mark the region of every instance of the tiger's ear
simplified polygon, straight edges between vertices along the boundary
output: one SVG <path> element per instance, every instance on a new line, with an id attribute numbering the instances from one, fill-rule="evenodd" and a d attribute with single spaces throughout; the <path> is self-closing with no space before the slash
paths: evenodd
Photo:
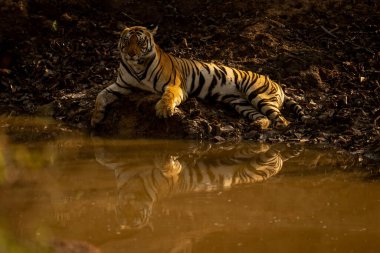
<path id="1" fill-rule="evenodd" d="M 130 28 L 126 26 L 121 27 L 122 31 L 121 29 L 120 35 L 121 35 L 130 30 Z"/>
<path id="2" fill-rule="evenodd" d="M 158 29 L 158 25 L 156 26 L 151 30 L 150 31 L 152 35 L 155 35 L 156 34 Z"/>

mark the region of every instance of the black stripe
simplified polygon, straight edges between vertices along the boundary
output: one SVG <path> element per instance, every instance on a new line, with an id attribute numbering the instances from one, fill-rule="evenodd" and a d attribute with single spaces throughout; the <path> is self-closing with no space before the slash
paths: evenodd
<path id="1" fill-rule="evenodd" d="M 157 89 L 157 85 L 159 78 L 160 74 L 161 76 L 162 69 L 162 67 L 155 76 L 153 80 L 153 89 L 158 92 L 160 91 Z"/>
<path id="2" fill-rule="evenodd" d="M 221 173 L 219 176 L 219 182 L 221 186 L 224 186 L 224 177 Z"/>
<path id="3" fill-rule="evenodd" d="M 208 64 L 201 62 L 202 66 L 208 71 L 209 75 L 210 73 L 211 72 L 209 67 Z"/>
<path id="4" fill-rule="evenodd" d="M 228 99 L 235 99 L 240 98 L 242 97 L 238 95 L 228 94 L 227 95 L 223 95 L 221 98 L 221 101 L 224 101 Z"/>
<path id="5" fill-rule="evenodd" d="M 214 72 L 217 78 L 220 79 L 221 79 L 221 75 L 220 71 L 216 66 L 214 69 Z"/>
<path id="6" fill-rule="evenodd" d="M 205 82 L 205 79 L 202 73 L 200 73 L 199 76 L 198 86 L 194 92 L 193 95 L 197 97 L 198 97 L 201 92 Z"/>
<path id="7" fill-rule="evenodd" d="M 188 61 L 186 61 L 187 70 L 186 75 L 186 77 L 188 77 L 192 71 L 192 66 L 190 62 Z"/>
<path id="8" fill-rule="evenodd" d="M 249 79 L 249 83 L 248 81 L 245 87 L 242 86 L 240 90 L 244 93 L 247 94 L 248 94 L 249 89 L 255 85 L 259 75 L 255 74 L 256 73 L 249 72 L 250 77 Z M 252 77 L 253 74 L 253 79 Z"/>
<path id="9" fill-rule="evenodd" d="M 244 115 L 244 113 L 249 112 L 250 112 L 254 109 L 250 108 L 245 108 L 247 109 L 240 110 L 239 113 L 242 114 L 245 116 L 247 115 Z"/>
<path id="10" fill-rule="evenodd" d="M 196 87 L 196 82 L 195 84 L 196 80 L 195 82 L 196 75 L 200 76 L 200 72 L 198 67 L 195 61 L 191 60 L 190 61 L 191 65 L 192 63 L 192 81 L 191 86 L 190 93 L 194 93 L 193 92 Z"/>
<path id="11" fill-rule="evenodd" d="M 222 78 L 221 83 L 222 86 L 227 84 L 226 81 L 226 75 L 223 73 L 221 73 L 221 80 Z"/>
<path id="12" fill-rule="evenodd" d="M 260 94 L 264 93 L 266 91 L 267 87 L 264 83 L 261 87 L 259 87 L 255 90 L 249 94 L 248 95 L 248 101 L 252 103 L 252 99 L 253 100 Z"/>
<path id="13" fill-rule="evenodd" d="M 214 173 L 211 171 L 210 167 L 207 167 L 206 170 L 206 172 L 211 183 L 215 183 L 215 178 L 216 178 Z"/>
<path id="14" fill-rule="evenodd" d="M 146 65 L 144 73 L 143 73 L 141 77 L 140 75 L 140 80 L 144 80 L 146 77 L 147 73 L 155 58 L 156 57 L 152 57 L 148 63 Z"/>
<path id="15" fill-rule="evenodd" d="M 126 87 L 130 87 L 130 86 L 124 79 L 121 73 L 119 73 L 118 76 L 120 79 L 126 86 L 122 86 L 122 85 L 116 82 L 115 82 L 117 86 L 120 86 L 118 87 L 125 89 L 129 89 Z"/>
<path id="16" fill-rule="evenodd" d="M 203 176 L 201 172 L 199 167 L 195 167 L 194 170 L 196 174 L 196 178 L 197 176 L 196 180 L 198 180 L 195 182 L 199 183 L 202 182 L 203 178 Z"/>
<path id="17" fill-rule="evenodd" d="M 164 83 L 161 89 L 162 92 L 164 92 L 166 87 L 171 81 L 172 80 L 170 75 L 166 83 Z"/>
<path id="18" fill-rule="evenodd" d="M 227 71 L 225 67 L 224 66 L 220 66 L 220 68 L 224 74 L 225 75 L 227 75 Z"/>
<path id="19" fill-rule="evenodd" d="M 110 93 L 120 99 L 121 98 L 124 96 L 122 93 L 112 90 L 108 88 L 106 88 L 106 90 L 109 94 Z"/>
<path id="20" fill-rule="evenodd" d="M 253 76 L 254 74 L 253 80 L 252 78 L 251 84 L 252 86 L 255 85 L 259 77 L 259 75 L 255 73 L 252 73 Z"/>
<path id="21" fill-rule="evenodd" d="M 214 101 L 221 101 L 220 98 L 221 94 L 217 92 L 216 93 L 208 97 L 209 100 Z"/>
<path id="22" fill-rule="evenodd" d="M 277 119 L 280 115 L 277 110 L 273 109 L 268 109 L 270 110 L 267 110 L 265 114 L 268 118 L 271 114 L 276 113 L 276 115 L 275 119 Z"/>
<path id="23" fill-rule="evenodd" d="M 172 71 L 169 73 L 171 73 L 166 83 L 163 85 L 161 90 L 163 91 L 161 92 L 164 92 L 167 85 L 169 85 L 169 84 L 173 79 L 175 83 L 176 73 L 177 75 L 177 73 L 174 68 L 174 64 L 171 56 L 170 55 L 166 55 L 169 59 L 171 63 Z M 173 71 L 174 73 L 174 80 L 172 77 Z"/>
<path id="24" fill-rule="evenodd" d="M 248 93 L 249 88 L 253 86 L 255 82 L 254 81 L 254 76 L 253 78 L 254 73 L 250 72 L 247 72 L 249 77 L 248 79 L 247 88 L 246 92 L 244 93 Z"/>
<path id="25" fill-rule="evenodd" d="M 230 102 L 231 105 L 236 106 L 252 106 L 252 104 L 251 104 L 247 101 L 248 102 L 243 101 L 245 102 L 232 102 L 234 101 Z"/>
<path id="26" fill-rule="evenodd" d="M 187 62 L 183 60 L 182 60 L 184 67 L 183 71 L 185 76 L 187 77 L 189 72 L 189 67 Z"/>
<path id="27" fill-rule="evenodd" d="M 194 183 L 193 176 L 194 178 L 193 171 L 193 167 L 190 167 L 189 170 L 189 187 L 187 188 L 191 189 Z"/>
<path id="28" fill-rule="evenodd" d="M 238 71 L 232 68 L 232 69 L 234 76 L 234 81 L 236 86 L 238 86 L 238 81 L 239 75 Z"/>
<path id="29" fill-rule="evenodd" d="M 149 81 L 152 77 L 152 76 L 155 72 L 158 67 L 161 67 L 161 54 L 159 54 L 159 56 L 157 64 L 154 69 L 153 69 L 151 74 L 149 78 Z M 154 58 L 158 57 L 157 56 L 156 54 Z"/>
<path id="30" fill-rule="evenodd" d="M 213 76 L 213 78 L 209 86 L 206 97 L 205 98 L 206 100 L 212 96 L 213 91 L 215 88 L 217 84 L 217 80 L 215 76 Z"/>
<path id="31" fill-rule="evenodd" d="M 127 87 L 120 84 L 116 81 L 115 82 L 115 83 L 119 88 L 129 90 L 129 88 L 127 88 Z"/>
<path id="32" fill-rule="evenodd" d="M 194 88 L 195 82 L 195 71 L 192 72 L 192 76 L 191 79 L 192 77 L 190 89 L 190 94 L 192 94 L 195 87 Z"/>
<path id="33" fill-rule="evenodd" d="M 246 72 L 242 71 L 241 72 L 242 78 L 240 86 L 241 86 L 241 91 L 242 89 L 243 93 L 247 93 L 248 90 L 250 86 L 249 80 L 249 76 Z"/>
<path id="34" fill-rule="evenodd" d="M 200 70 L 197 63 L 200 63 L 198 62 L 192 61 L 194 65 L 197 75 L 201 74 L 200 73 Z"/>
<path id="35" fill-rule="evenodd" d="M 257 107 L 263 107 L 269 105 L 273 104 L 269 102 L 271 102 L 270 99 L 262 99 L 257 103 Z"/>
<path id="36" fill-rule="evenodd" d="M 186 65 L 184 61 L 182 59 L 178 58 L 176 58 L 177 62 L 178 63 L 180 67 L 182 72 L 185 73 L 185 69 Z"/>
<path id="37" fill-rule="evenodd" d="M 122 60 L 120 61 L 125 70 L 133 77 L 137 80 L 136 81 L 140 82 L 140 80 L 138 76 L 136 76 L 136 74 L 130 70 L 126 63 Z"/>
<path id="38" fill-rule="evenodd" d="M 154 170 L 152 170 L 151 173 L 151 177 L 152 181 L 151 188 L 155 194 L 154 198 L 155 196 L 157 199 L 158 191 L 158 186 L 159 184 L 156 179 L 154 174 Z M 152 200 L 154 200 L 153 198 L 146 187 L 146 185 L 142 176 L 140 176 L 140 178 L 144 186 L 145 186 L 144 189 L 146 193 L 149 197 L 151 197 Z"/>

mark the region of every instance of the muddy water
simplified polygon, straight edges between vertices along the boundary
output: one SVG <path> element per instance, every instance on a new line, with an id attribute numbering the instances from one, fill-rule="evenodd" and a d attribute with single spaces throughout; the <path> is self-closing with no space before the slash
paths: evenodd
<path id="1" fill-rule="evenodd" d="M 70 247 L 79 250 L 74 252 L 291 252 L 380 252 L 380 185 L 378 181 L 368 180 L 369 172 L 356 166 L 357 158 L 338 150 L 300 145 L 272 145 L 247 142 L 236 144 L 214 144 L 191 141 L 157 140 L 112 140 L 90 137 L 72 130 L 52 121 L 14 118 L 16 119 L 0 119 L 0 252 L 67 252 Z"/>

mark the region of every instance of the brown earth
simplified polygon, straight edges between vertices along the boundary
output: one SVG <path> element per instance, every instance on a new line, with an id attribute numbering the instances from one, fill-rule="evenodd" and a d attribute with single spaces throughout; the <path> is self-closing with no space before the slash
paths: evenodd
<path id="1" fill-rule="evenodd" d="M 217 141 L 244 139 L 267 142 L 290 142 L 321 143 L 343 148 L 353 153 L 376 158 L 380 157 L 380 4 L 375 1 L 354 0 L 350 1 L 287 0 L 191 1 L 178 0 L 164 1 L 145 0 L 113 1 L 107 2 L 91 0 L 75 1 L 16 1 L 8 0 L 0 3 L 0 112 L 6 115 L 25 114 L 50 116 L 76 127 L 88 130 L 90 116 L 97 93 L 115 79 L 115 74 L 118 64 L 117 42 L 119 33 L 124 26 L 160 24 L 156 41 L 165 50 L 177 56 L 216 62 L 243 69 L 248 69 L 269 76 L 283 85 L 287 94 L 299 102 L 317 122 L 310 125 L 301 124 L 293 115 L 285 114 L 293 122 L 288 129 L 259 131 L 227 106 L 191 98 L 180 106 L 181 113 L 167 120 L 156 119 L 153 106 L 159 97 L 142 92 L 138 92 L 112 105 L 105 122 L 96 129 L 97 133 L 127 137 L 211 139 Z"/>

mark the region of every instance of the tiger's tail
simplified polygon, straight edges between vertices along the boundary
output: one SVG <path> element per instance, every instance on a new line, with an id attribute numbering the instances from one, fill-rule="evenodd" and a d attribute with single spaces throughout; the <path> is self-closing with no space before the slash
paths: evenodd
<path id="1" fill-rule="evenodd" d="M 311 122 L 311 117 L 308 115 L 306 115 L 302 107 L 293 99 L 287 96 L 285 96 L 285 99 L 284 104 L 287 109 L 296 114 L 299 119 L 304 123 L 307 124 L 310 122 Z"/>

